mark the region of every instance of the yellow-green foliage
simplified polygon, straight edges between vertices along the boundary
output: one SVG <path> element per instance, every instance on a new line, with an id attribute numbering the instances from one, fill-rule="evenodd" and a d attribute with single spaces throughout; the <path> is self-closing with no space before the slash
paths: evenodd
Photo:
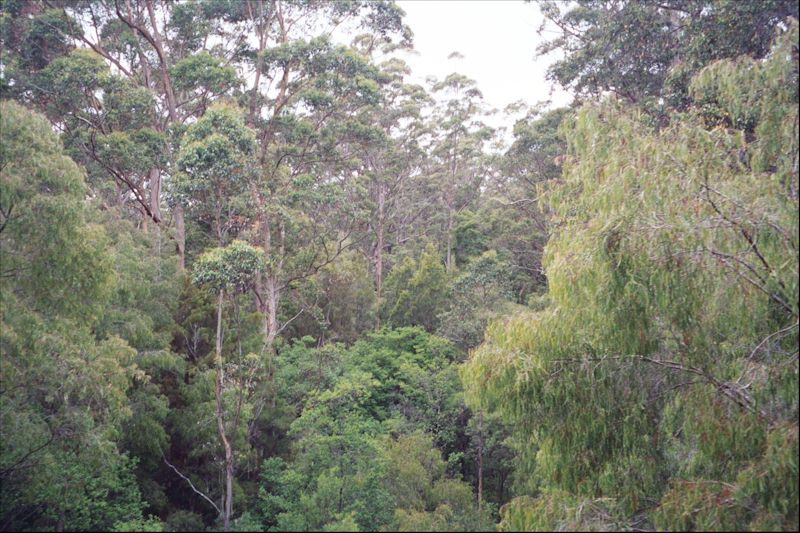
<path id="1" fill-rule="evenodd" d="M 536 498 L 524 496 L 513 499 L 501 509 L 501 521 L 498 525 L 498 531 L 618 531 L 619 527 L 609 512 L 610 500 L 577 498 L 567 492 L 556 490 L 548 491 Z"/>
<path id="2" fill-rule="evenodd" d="M 758 524 L 797 528 L 797 463 L 784 458 L 787 434 L 797 435 L 798 244 L 797 25 L 795 21 L 764 63 L 745 59 L 712 64 L 695 78 L 691 89 L 697 105 L 686 113 L 672 115 L 670 125 L 656 131 L 642 116 L 613 100 L 587 104 L 565 128 L 569 154 L 561 181 L 547 191 L 554 229 L 543 260 L 549 282 L 548 305 L 541 310 L 521 313 L 489 326 L 485 343 L 473 353 L 462 373 L 470 402 L 500 410 L 513 423 L 526 447 L 520 450 L 520 469 L 533 480 L 527 490 L 544 490 L 542 497 L 516 500 L 505 509 L 503 525 L 508 529 L 551 529 L 574 523 L 573 509 L 584 499 L 606 498 L 609 513 L 633 525 L 649 515 L 660 528 L 741 528 Z M 771 472 L 763 486 L 751 480 Z"/>

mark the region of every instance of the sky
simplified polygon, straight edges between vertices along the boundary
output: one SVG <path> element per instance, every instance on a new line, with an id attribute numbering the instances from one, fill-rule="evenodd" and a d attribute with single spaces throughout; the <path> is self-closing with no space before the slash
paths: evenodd
<path id="1" fill-rule="evenodd" d="M 551 107 L 566 105 L 571 101 L 571 96 L 545 79 L 547 67 L 559 57 L 553 54 L 542 57 L 536 57 L 536 46 L 545 39 L 537 34 L 542 18 L 536 3 L 524 3 L 519 0 L 401 0 L 396 3 L 406 12 L 405 20 L 414 33 L 414 47 L 417 54 L 404 57 L 413 70 L 412 82 L 423 83 L 426 77 L 432 75 L 440 79 L 453 72 L 458 72 L 475 80 L 489 106 L 502 111 L 508 104 L 521 100 L 531 105 L 543 100 L 552 100 Z M 513 126 L 514 119 L 504 118 L 499 114 L 486 121 L 495 126 Z M 463 55 L 463 59 L 447 59 L 454 50 Z"/>

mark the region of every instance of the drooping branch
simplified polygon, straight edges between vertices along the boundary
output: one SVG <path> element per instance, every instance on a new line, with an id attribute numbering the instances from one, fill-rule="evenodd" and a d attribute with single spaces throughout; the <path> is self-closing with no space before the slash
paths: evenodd
<path id="1" fill-rule="evenodd" d="M 634 354 L 630 355 L 606 356 L 569 359 L 560 359 L 552 361 L 553 363 L 572 364 L 580 364 L 588 362 L 624 361 L 626 360 L 642 362 L 701 377 L 703 382 L 713 385 L 719 393 L 728 398 L 744 410 L 751 412 L 770 423 L 774 421 L 766 412 L 756 406 L 755 400 L 746 391 L 747 386 L 743 386 L 738 383 L 732 383 L 718 379 L 706 370 L 671 360 L 656 359 L 649 356 Z"/>

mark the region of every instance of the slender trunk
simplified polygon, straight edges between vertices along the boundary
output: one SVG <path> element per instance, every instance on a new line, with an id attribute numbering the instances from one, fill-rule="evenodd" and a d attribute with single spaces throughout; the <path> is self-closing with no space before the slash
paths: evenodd
<path id="1" fill-rule="evenodd" d="M 162 220 L 160 205 L 161 178 L 159 169 L 156 167 L 150 168 L 149 175 L 150 203 L 151 216 L 155 223 L 160 223 Z"/>
<path id="2" fill-rule="evenodd" d="M 160 255 L 161 249 L 161 240 L 160 225 L 162 218 L 160 207 L 161 179 L 160 170 L 154 166 L 149 172 L 150 209 L 154 223 L 153 247 L 156 255 Z"/>
<path id="3" fill-rule="evenodd" d="M 271 358 L 274 346 L 274 342 L 278 333 L 278 318 L 277 318 L 279 299 L 279 292 L 278 281 L 276 277 L 273 273 L 268 273 L 266 281 L 266 304 L 265 327 L 264 332 L 265 336 L 266 350 Z"/>
<path id="4" fill-rule="evenodd" d="M 453 217 L 457 184 L 456 180 L 458 169 L 458 161 L 457 157 L 458 143 L 458 132 L 456 131 L 454 135 L 453 147 L 451 165 L 451 182 L 449 185 L 450 189 L 446 192 L 447 200 L 447 246 L 446 269 L 448 275 L 452 270 L 452 235 Z"/>
<path id="5" fill-rule="evenodd" d="M 452 233 L 453 219 L 452 210 L 448 210 L 446 243 L 446 272 L 449 274 L 452 270 L 452 265 L 453 261 L 452 256 Z"/>
<path id="6" fill-rule="evenodd" d="M 226 489 L 223 516 L 224 522 L 224 531 L 229 531 L 230 523 L 230 518 L 232 514 L 233 482 L 234 467 L 233 462 L 233 450 L 225 429 L 223 395 L 223 371 L 222 348 L 222 315 L 224 299 L 224 290 L 220 290 L 217 307 L 217 320 L 215 353 L 216 359 L 216 375 L 215 386 L 216 414 L 218 430 L 225 452 L 225 475 Z"/>
<path id="7" fill-rule="evenodd" d="M 378 184 L 378 215 L 376 223 L 377 240 L 374 258 L 375 270 L 376 299 L 379 307 L 381 303 L 382 291 L 383 265 L 384 231 L 385 193 L 382 184 Z M 380 313 L 376 313 L 376 329 L 380 328 Z"/>
<path id="8" fill-rule="evenodd" d="M 482 507 L 483 483 L 483 451 L 484 446 L 483 431 L 483 415 L 481 410 L 478 414 L 478 485 L 477 489 L 478 509 L 480 510 Z"/>
<path id="9" fill-rule="evenodd" d="M 163 48 L 162 37 L 158 29 L 154 6 L 152 0 L 146 0 L 145 2 L 152 29 L 152 35 L 149 35 L 152 46 L 154 47 L 159 59 L 159 72 L 163 87 L 164 93 L 166 98 L 169 115 L 169 121 L 173 123 L 178 123 L 178 118 L 176 102 L 168 68 L 167 59 Z M 182 271 L 185 266 L 185 239 L 183 206 L 178 202 L 174 211 L 176 222 L 176 249 L 178 257 L 178 263 L 177 267 L 178 271 Z"/>
<path id="10" fill-rule="evenodd" d="M 264 276 L 259 276 L 259 283 L 263 290 L 261 298 L 264 312 L 262 334 L 263 334 L 267 359 L 267 378 L 271 383 L 274 373 L 274 343 L 278 333 L 278 308 L 280 295 L 278 272 L 280 265 L 276 266 L 272 265 L 269 270 Z M 259 224 L 262 242 L 262 247 L 267 258 L 271 258 L 273 250 L 272 243 L 271 226 L 268 218 L 263 215 Z M 276 397 L 272 394 L 273 405 Z"/>
<path id="11" fill-rule="evenodd" d="M 146 5 L 152 29 L 152 43 L 158 55 L 160 64 L 160 74 L 167 101 L 170 119 L 173 123 L 178 120 L 176 109 L 176 104 L 173 89 L 169 75 L 167 62 L 162 43 L 161 35 L 158 30 L 158 25 L 155 16 L 155 12 L 152 0 L 146 0 Z"/>
<path id="12" fill-rule="evenodd" d="M 184 270 L 185 266 L 185 238 L 184 215 L 182 204 L 176 204 L 173 210 L 173 214 L 175 219 L 176 233 L 175 237 L 176 243 L 176 249 L 178 261 L 177 264 L 177 270 L 180 272 Z"/>
<path id="13" fill-rule="evenodd" d="M 223 232 L 221 218 L 222 220 L 222 210 L 220 200 L 217 198 L 215 201 L 215 211 L 213 227 L 214 231 L 216 235 L 219 248 L 224 246 Z"/>

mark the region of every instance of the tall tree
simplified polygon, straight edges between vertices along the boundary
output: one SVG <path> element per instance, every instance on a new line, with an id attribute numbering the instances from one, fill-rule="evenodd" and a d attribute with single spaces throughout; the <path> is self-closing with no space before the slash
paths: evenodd
<path id="1" fill-rule="evenodd" d="M 663 529 L 761 528 L 794 529 L 798 521 L 796 475 L 797 433 L 798 246 L 797 25 L 795 20 L 764 62 L 746 57 L 710 64 L 689 85 L 694 106 L 690 113 L 674 114 L 668 127 L 655 128 L 638 112 L 613 99 L 585 106 L 567 127 L 568 156 L 562 181 L 549 192 L 554 231 L 545 251 L 549 305 L 490 326 L 487 342 L 473 355 L 465 371 L 468 394 L 476 405 L 494 406 L 517 428 L 529 495 L 506 507 L 502 526 L 511 529 L 606 527 L 628 527 L 646 520 Z"/>
<path id="2" fill-rule="evenodd" d="M 118 522 L 140 518 L 143 504 L 132 473 L 133 461 L 119 449 L 115 438 L 131 414 L 126 394 L 135 381 L 147 379 L 135 364 L 136 351 L 117 336 L 98 338 L 93 334 L 114 287 L 109 242 L 102 228 L 88 221 L 92 211 L 86 204 L 86 186 L 80 168 L 63 153 L 63 146 L 45 118 L 14 103 L 1 102 L 0 111 L 0 353 L 0 528 L 7 530 L 40 530 L 110 529 Z"/>
<path id="3" fill-rule="evenodd" d="M 483 98 L 474 81 L 460 74 L 454 73 L 432 85 L 432 91 L 439 103 L 432 116 L 434 144 L 431 150 L 431 166 L 428 170 L 430 178 L 438 182 L 439 202 L 443 219 L 441 232 L 445 258 L 445 267 L 449 274 L 455 267 L 455 256 L 453 251 L 454 233 L 458 214 L 468 207 L 479 195 L 481 186 L 489 173 L 488 158 L 484 158 L 483 149 L 494 134 L 482 121 L 484 110 Z"/>
<path id="4" fill-rule="evenodd" d="M 555 62 L 549 70 L 547 77 L 573 90 L 580 98 L 609 91 L 631 102 L 644 102 L 649 99 L 654 106 L 662 96 L 668 104 L 684 107 L 688 102 L 688 82 L 693 73 L 714 60 L 745 55 L 764 58 L 777 29 L 785 28 L 787 17 L 798 17 L 798 4 L 790 0 L 770 0 L 754 3 L 719 0 L 615 0 L 611 1 L 581 0 L 575 5 L 550 1 L 542 2 L 538 5 L 546 19 L 539 31 L 549 22 L 555 26 L 560 35 L 540 46 L 540 55 L 561 49 L 566 57 Z"/>
<path id="5" fill-rule="evenodd" d="M 225 492 L 223 510 L 223 523 L 225 531 L 229 531 L 233 508 L 233 492 L 235 459 L 231 435 L 235 435 L 242 416 L 242 402 L 238 401 L 232 417 L 227 416 L 224 400 L 225 393 L 222 346 L 223 342 L 223 310 L 227 293 L 239 291 L 243 292 L 251 289 L 256 273 L 264 269 L 263 253 L 242 241 L 235 241 L 227 247 L 211 249 L 198 259 L 193 276 L 194 282 L 205 286 L 217 294 L 215 350 L 215 361 L 216 373 L 214 390 L 216 403 L 216 419 L 219 436 L 224 449 L 225 461 Z"/>
<path id="6" fill-rule="evenodd" d="M 276 46 L 258 51 L 256 67 L 262 76 L 277 83 L 275 96 L 258 102 L 256 111 L 251 113 L 259 145 L 259 170 L 250 188 L 256 214 L 250 240 L 262 247 L 268 259 L 268 268 L 257 284 L 259 307 L 264 316 L 264 333 L 269 354 L 278 335 L 293 318 L 280 318 L 281 301 L 287 290 L 316 272 L 353 244 L 353 235 L 363 215 L 358 187 L 350 177 L 359 167 L 358 156 L 351 147 L 355 141 L 369 138 L 371 132 L 352 119 L 359 108 L 380 102 L 381 74 L 367 59 L 353 49 L 333 44 L 327 35 L 307 40 L 298 36 L 309 19 L 325 27 L 337 26 L 342 18 L 352 17 L 378 34 L 408 36 L 400 21 L 402 13 L 393 4 L 356 2 L 352 4 L 276 4 Z"/>

